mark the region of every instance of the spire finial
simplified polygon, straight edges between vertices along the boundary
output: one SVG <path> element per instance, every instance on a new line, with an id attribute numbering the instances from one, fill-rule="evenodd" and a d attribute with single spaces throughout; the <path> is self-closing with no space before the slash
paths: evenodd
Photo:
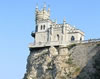
<path id="1" fill-rule="evenodd" d="M 36 4 L 36 13 L 38 10 L 38 4 Z"/>
<path id="2" fill-rule="evenodd" d="M 66 23 L 66 19 L 64 17 L 63 21 L 64 25 Z"/>
<path id="3" fill-rule="evenodd" d="M 44 1 L 43 9 L 46 9 L 46 3 Z"/>
<path id="4" fill-rule="evenodd" d="M 50 12 L 50 5 L 48 5 L 48 12 Z"/>
<path id="5" fill-rule="evenodd" d="M 36 9 L 38 9 L 38 4 L 36 4 Z"/>
<path id="6" fill-rule="evenodd" d="M 66 22 L 66 20 L 64 16 L 63 22 Z"/>
<path id="7" fill-rule="evenodd" d="M 57 24 L 57 19 L 55 19 L 55 23 Z"/>

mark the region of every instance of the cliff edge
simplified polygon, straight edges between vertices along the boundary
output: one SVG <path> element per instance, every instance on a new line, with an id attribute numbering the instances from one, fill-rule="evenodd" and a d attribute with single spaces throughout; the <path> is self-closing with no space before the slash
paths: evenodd
<path id="1" fill-rule="evenodd" d="M 37 48 L 30 48 L 30 55 L 28 57 L 27 62 L 27 66 L 26 70 L 27 69 L 23 79 L 100 79 L 100 73 L 99 75 L 100 71 L 100 42 L 98 42 L 96 43 L 77 44 L 73 44 L 69 46 L 62 47 L 62 46 L 55 47 L 53 46 L 49 47 Z"/>

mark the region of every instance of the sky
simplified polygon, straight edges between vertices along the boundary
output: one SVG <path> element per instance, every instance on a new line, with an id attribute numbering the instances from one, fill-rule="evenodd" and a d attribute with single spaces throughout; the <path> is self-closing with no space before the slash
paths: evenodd
<path id="1" fill-rule="evenodd" d="M 39 7 L 39 9 L 42 9 L 44 3 L 48 4 L 47 5 L 47 7 L 50 6 L 51 16 L 50 16 L 52 20 L 58 19 L 57 20 L 58 23 L 63 23 L 63 19 L 66 18 L 66 22 L 80 29 L 85 32 L 85 37 L 86 41 L 88 39 L 96 38 L 94 39 L 100 38 L 100 0 L 0 0 L 0 79 L 22 79 L 26 70 L 27 58 L 30 52 L 28 47 L 29 43 L 33 42 L 34 40 L 31 36 L 31 32 L 34 31 L 35 27 L 35 8 L 37 3 Z"/>

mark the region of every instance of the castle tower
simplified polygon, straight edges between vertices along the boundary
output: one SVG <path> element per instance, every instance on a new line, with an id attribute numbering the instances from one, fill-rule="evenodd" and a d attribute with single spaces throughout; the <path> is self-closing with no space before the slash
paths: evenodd
<path id="1" fill-rule="evenodd" d="M 46 5 L 44 3 L 43 9 L 41 10 L 38 9 L 38 6 L 36 6 L 35 18 L 36 24 L 36 32 L 41 32 L 45 31 L 49 28 L 50 22 L 50 11 L 49 7 L 47 11 L 46 9 Z"/>

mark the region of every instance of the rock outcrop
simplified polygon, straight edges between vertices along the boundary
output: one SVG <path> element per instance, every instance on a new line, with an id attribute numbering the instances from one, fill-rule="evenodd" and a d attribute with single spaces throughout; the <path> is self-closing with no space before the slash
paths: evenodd
<path id="1" fill-rule="evenodd" d="M 50 46 L 52 47 L 36 48 L 30 48 L 30 55 L 28 56 L 27 63 L 27 70 L 23 79 L 100 79 L 100 73 L 99 75 L 100 71 L 100 43 L 88 43 L 86 44 L 73 44 L 69 46 L 65 47 L 56 47 Z"/>

